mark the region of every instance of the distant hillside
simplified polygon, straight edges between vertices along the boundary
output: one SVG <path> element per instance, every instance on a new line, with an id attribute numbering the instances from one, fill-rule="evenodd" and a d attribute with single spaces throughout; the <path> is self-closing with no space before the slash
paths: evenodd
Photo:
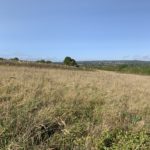
<path id="1" fill-rule="evenodd" d="M 146 61 L 130 60 L 123 60 L 113 61 L 109 60 L 111 61 L 82 61 L 78 62 L 79 65 L 86 68 L 97 69 L 109 71 L 113 71 L 117 72 L 126 73 L 139 74 L 150 75 L 150 61 Z"/>
<path id="2" fill-rule="evenodd" d="M 104 60 L 100 61 L 96 60 L 98 61 L 78 61 L 78 64 L 83 65 L 114 65 L 127 64 L 132 65 L 130 64 L 134 65 L 132 64 L 139 65 L 146 65 L 144 64 L 149 65 L 150 65 L 150 61 L 146 61 L 134 60 Z"/>
<path id="3" fill-rule="evenodd" d="M 76 63 L 80 66 L 78 67 L 64 65 L 62 62 L 54 62 L 39 60 L 41 61 L 26 61 L 13 59 L 9 60 L 5 60 L 1 59 L 0 61 L 0 65 L 14 66 L 23 67 L 34 67 L 38 68 L 61 69 L 77 70 L 81 70 L 92 71 L 99 69 L 100 70 L 112 71 L 124 73 L 139 74 L 146 75 L 150 75 L 150 61 L 146 61 L 130 60 L 119 60 L 115 61 L 113 60 L 107 61 L 109 60 L 99 61 L 79 61 Z"/>

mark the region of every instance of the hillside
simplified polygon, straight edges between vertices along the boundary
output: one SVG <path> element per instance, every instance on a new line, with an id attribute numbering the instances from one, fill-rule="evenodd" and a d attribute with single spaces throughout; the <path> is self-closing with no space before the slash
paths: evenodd
<path id="1" fill-rule="evenodd" d="M 100 60 L 102 61 L 98 60 L 96 61 L 78 61 L 78 63 L 84 65 L 84 64 L 91 65 L 89 64 L 97 65 L 101 65 L 99 64 L 106 65 L 111 65 L 109 64 L 114 65 L 116 65 L 119 64 L 117 65 L 122 64 L 130 64 L 134 65 L 132 64 L 137 65 L 146 65 L 144 64 L 150 65 L 150 61 L 146 61 L 134 60 Z"/>
<path id="2" fill-rule="evenodd" d="M 64 150 L 70 150 L 74 149 L 89 150 L 119 149 L 123 150 L 132 149 L 132 150 L 139 149 L 146 150 L 150 149 L 150 76 L 133 75 L 127 74 L 122 74 L 111 72 L 97 70 L 93 71 L 87 71 L 59 69 L 38 68 L 33 66 L 32 68 L 20 66 L 21 67 L 1 65 L 0 68 L 0 149 L 21 150 L 49 150 L 53 149 Z"/>
<path id="3" fill-rule="evenodd" d="M 82 67 L 94 69 L 94 68 L 97 69 L 102 70 L 113 71 L 122 73 L 139 74 L 146 75 L 150 75 L 150 61 L 146 61 L 130 60 L 120 60 L 116 61 L 82 61 L 77 63 Z"/>

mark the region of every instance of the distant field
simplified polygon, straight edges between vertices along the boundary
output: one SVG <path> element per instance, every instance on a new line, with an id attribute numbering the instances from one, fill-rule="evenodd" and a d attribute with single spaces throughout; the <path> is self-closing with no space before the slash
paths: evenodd
<path id="1" fill-rule="evenodd" d="M 150 76 L 123 74 L 98 70 L 92 71 L 86 71 L 49 68 L 25 67 L 9 66 L 1 64 L 0 69 L 0 149 L 17 150 L 80 150 L 110 150 L 114 149 L 119 150 L 150 150 Z"/>
<path id="2" fill-rule="evenodd" d="M 109 71 L 113 71 L 122 73 L 139 74 L 146 75 L 150 75 L 150 62 L 148 61 L 90 61 L 88 62 L 80 62 L 78 63 L 82 65 L 80 66 L 83 66 L 87 68 L 96 69 L 104 70 Z"/>
<path id="3" fill-rule="evenodd" d="M 39 68 L 56 69 L 62 69 L 77 70 L 90 71 L 99 70 L 112 71 L 122 73 L 136 74 L 145 75 L 150 75 L 150 61 L 90 61 L 76 62 L 79 64 L 78 67 L 72 66 L 68 66 L 63 64 L 63 62 L 51 62 L 43 60 L 41 61 L 26 61 L 18 60 L 20 61 L 10 60 L 12 59 L 8 60 L 7 59 L 1 60 L 0 58 L 0 65 L 12 66 L 25 67 L 34 67 Z"/>

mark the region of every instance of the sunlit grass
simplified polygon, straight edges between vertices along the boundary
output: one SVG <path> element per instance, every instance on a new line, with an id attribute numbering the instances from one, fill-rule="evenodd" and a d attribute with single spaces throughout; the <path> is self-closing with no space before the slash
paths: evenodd
<path id="1" fill-rule="evenodd" d="M 52 148 L 56 149 L 81 149 L 85 150 L 110 149 L 150 149 L 150 100 L 150 76 L 128 75 L 102 71 L 84 71 L 56 69 L 43 69 L 36 68 L 0 66 L 0 149 L 22 150 L 35 149 L 43 150 Z"/>

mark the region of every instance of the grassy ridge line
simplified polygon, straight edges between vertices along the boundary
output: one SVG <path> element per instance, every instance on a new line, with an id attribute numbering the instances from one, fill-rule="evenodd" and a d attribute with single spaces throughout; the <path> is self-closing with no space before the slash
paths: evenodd
<path id="1" fill-rule="evenodd" d="M 146 75 L 150 75 L 150 65 L 146 64 L 135 64 L 137 65 L 133 64 L 118 64 L 116 65 L 110 64 L 108 65 L 84 65 L 85 67 L 91 69 L 89 68 L 94 69 L 96 69 L 108 71 L 114 71 L 120 73 L 126 73 L 133 74 Z"/>
<path id="2" fill-rule="evenodd" d="M 55 63 L 47 64 L 34 62 L 26 61 L 11 61 L 7 60 L 9 61 L 0 61 L 0 65 L 14 66 L 19 67 L 29 67 L 44 68 L 48 68 L 63 69 L 78 69 L 76 67 L 61 65 L 63 64 L 53 64 Z"/>
<path id="3" fill-rule="evenodd" d="M 146 65 L 142 66 L 138 65 L 133 66 L 135 65 L 118 65 L 120 66 L 110 67 L 112 66 L 104 68 L 103 67 L 99 69 L 101 69 L 110 71 L 114 71 L 122 73 L 129 73 L 133 74 L 146 75 L 150 75 L 150 66 Z"/>
<path id="4" fill-rule="evenodd" d="M 94 71 L 98 70 L 113 71 L 120 73 L 134 74 L 145 75 L 150 75 L 150 65 L 148 64 L 120 64 L 112 65 L 114 64 L 104 65 L 106 64 L 102 65 L 90 64 L 89 65 L 85 64 L 80 64 L 80 67 L 76 67 L 64 65 L 60 63 L 60 64 L 53 63 L 49 64 L 44 63 L 40 63 L 29 61 L 18 61 L 4 60 L 0 60 L 0 65 L 14 66 L 21 67 L 33 67 L 40 68 L 57 69 L 62 69 L 73 70 Z"/>
<path id="5" fill-rule="evenodd" d="M 67 70 L 86 71 L 96 71 L 97 69 L 93 67 L 94 68 L 90 67 L 82 66 L 78 67 L 72 66 L 68 66 L 61 63 L 57 64 L 59 63 L 50 63 L 52 64 L 41 63 L 30 61 L 18 61 L 4 60 L 0 60 L 0 65 L 3 66 L 8 66 L 23 67 L 29 67 L 40 68 L 38 69 L 42 68 L 45 69 L 43 68 L 48 69 L 62 69 Z"/>

